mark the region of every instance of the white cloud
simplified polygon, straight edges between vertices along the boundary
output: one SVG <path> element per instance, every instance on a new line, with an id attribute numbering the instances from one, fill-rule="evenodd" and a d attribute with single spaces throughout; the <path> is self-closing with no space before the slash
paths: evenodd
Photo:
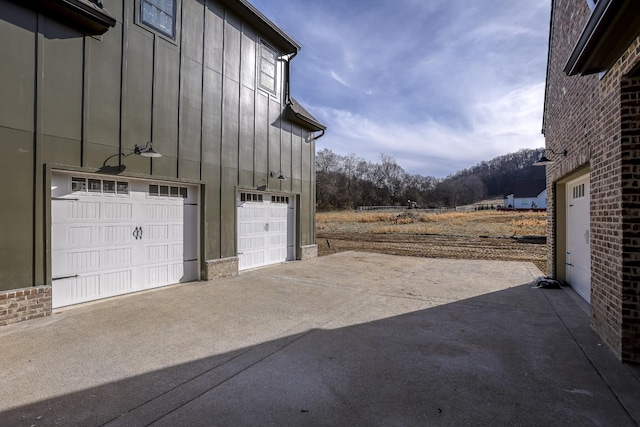
<path id="1" fill-rule="evenodd" d="M 524 2 L 509 0 L 482 2 L 475 0 L 400 0 L 389 2 L 371 0 L 365 8 L 360 2 L 294 0 L 251 0 L 257 8 L 267 13 L 286 32 L 302 44 L 303 49 L 292 63 L 292 94 L 328 127 L 326 136 L 318 141 L 318 149 L 327 148 L 341 154 L 353 153 L 370 161 L 378 161 L 381 152 L 391 155 L 408 172 L 427 175 L 444 176 L 491 158 L 524 148 L 540 147 L 545 144 L 540 133 L 542 112 L 550 2 Z"/>
<path id="2" fill-rule="evenodd" d="M 331 77 L 339 83 L 346 87 L 350 87 L 349 86 L 344 79 L 339 76 L 336 72 L 332 70 L 330 73 Z"/>

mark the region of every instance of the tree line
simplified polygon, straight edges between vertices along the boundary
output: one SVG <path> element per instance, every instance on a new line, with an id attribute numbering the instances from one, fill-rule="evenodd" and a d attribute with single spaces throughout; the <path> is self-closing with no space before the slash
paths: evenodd
<path id="1" fill-rule="evenodd" d="M 533 163 L 540 158 L 544 149 L 524 149 L 483 162 L 444 178 L 407 173 L 391 156 L 382 153 L 378 162 L 367 161 L 353 153 L 346 155 L 339 155 L 326 148 L 316 153 L 317 205 L 318 211 L 353 209 L 359 206 L 385 206 L 402 205 L 411 201 L 424 208 L 451 207 L 473 203 L 489 197 L 502 197 L 512 191 L 513 183 L 518 180 L 539 178 L 544 179 L 544 168 L 534 167 Z"/>

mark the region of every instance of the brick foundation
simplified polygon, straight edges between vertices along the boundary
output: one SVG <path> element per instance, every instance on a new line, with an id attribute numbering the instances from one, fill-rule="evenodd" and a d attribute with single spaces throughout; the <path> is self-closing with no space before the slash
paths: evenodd
<path id="1" fill-rule="evenodd" d="M 318 254 L 318 246 L 314 244 L 315 245 L 311 245 L 301 246 L 300 249 L 300 260 L 305 260 L 315 258 L 317 258 Z"/>
<path id="2" fill-rule="evenodd" d="M 51 315 L 51 286 L 40 286 L 38 287 L 32 287 L 0 292 L 0 326 L 3 326 L 14 323 L 35 318 Z"/>
<path id="3" fill-rule="evenodd" d="M 210 260 L 205 261 L 205 266 L 204 279 L 207 280 L 213 280 L 221 278 L 228 277 L 236 276 L 238 273 L 238 257 L 229 257 L 225 258 Z"/>

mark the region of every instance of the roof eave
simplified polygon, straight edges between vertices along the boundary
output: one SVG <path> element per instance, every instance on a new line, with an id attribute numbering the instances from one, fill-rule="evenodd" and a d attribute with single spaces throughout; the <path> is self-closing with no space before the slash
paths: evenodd
<path id="1" fill-rule="evenodd" d="M 98 35 L 104 34 L 109 28 L 114 27 L 116 23 L 116 19 L 110 15 L 107 11 L 86 0 L 21 0 L 23 1 L 12 0 L 20 5 L 41 11 L 46 11 L 55 17 L 69 23 L 73 23 L 74 27 L 87 34 Z"/>
<path id="2" fill-rule="evenodd" d="M 288 120 L 297 124 L 303 127 L 312 131 L 325 131 L 326 127 L 312 118 L 308 117 L 302 113 L 295 111 L 289 104 L 287 110 L 288 111 L 287 118 Z"/>
<path id="3" fill-rule="evenodd" d="M 608 70 L 619 58 L 640 33 L 640 2 L 621 0 L 600 0 L 594 9 L 564 68 L 564 72 L 568 75 L 585 75 L 598 73 Z"/>
<path id="4" fill-rule="evenodd" d="M 298 52 L 302 47 L 291 37 L 276 25 L 250 3 L 246 0 L 222 0 L 226 5 L 248 22 L 254 26 L 263 34 L 270 38 L 269 40 L 287 53 Z"/>

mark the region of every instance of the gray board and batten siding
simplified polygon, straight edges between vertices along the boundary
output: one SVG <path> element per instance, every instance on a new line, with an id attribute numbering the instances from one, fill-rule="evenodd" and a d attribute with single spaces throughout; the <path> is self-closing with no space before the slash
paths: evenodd
<path id="1" fill-rule="evenodd" d="M 51 176 L 56 171 L 116 175 L 131 178 L 183 183 L 199 187 L 200 270 L 205 271 L 207 261 L 237 257 L 236 197 L 243 188 L 290 195 L 296 202 L 296 258 L 301 258 L 304 248 L 315 245 L 315 150 L 314 133 L 325 128 L 313 121 L 287 120 L 287 55 L 298 51 L 300 47 L 245 1 L 176 0 L 174 33 L 156 31 L 140 19 L 140 1 L 104 0 L 104 10 L 88 10 L 97 17 L 85 17 L 88 0 L 68 1 L 80 8 L 75 20 L 34 4 L 0 0 L 0 94 L 0 125 L 2 188 L 7 201 L 0 212 L 0 291 L 51 285 Z M 262 46 L 276 51 L 274 90 L 262 89 L 258 76 Z M 162 157 L 152 159 L 130 154 L 136 145 L 144 145 L 150 141 Z M 100 30 L 83 25 L 102 20 Z M 288 177 L 284 181 L 271 174 L 274 170 Z M 45 0 L 41 4 L 58 3 Z"/>

